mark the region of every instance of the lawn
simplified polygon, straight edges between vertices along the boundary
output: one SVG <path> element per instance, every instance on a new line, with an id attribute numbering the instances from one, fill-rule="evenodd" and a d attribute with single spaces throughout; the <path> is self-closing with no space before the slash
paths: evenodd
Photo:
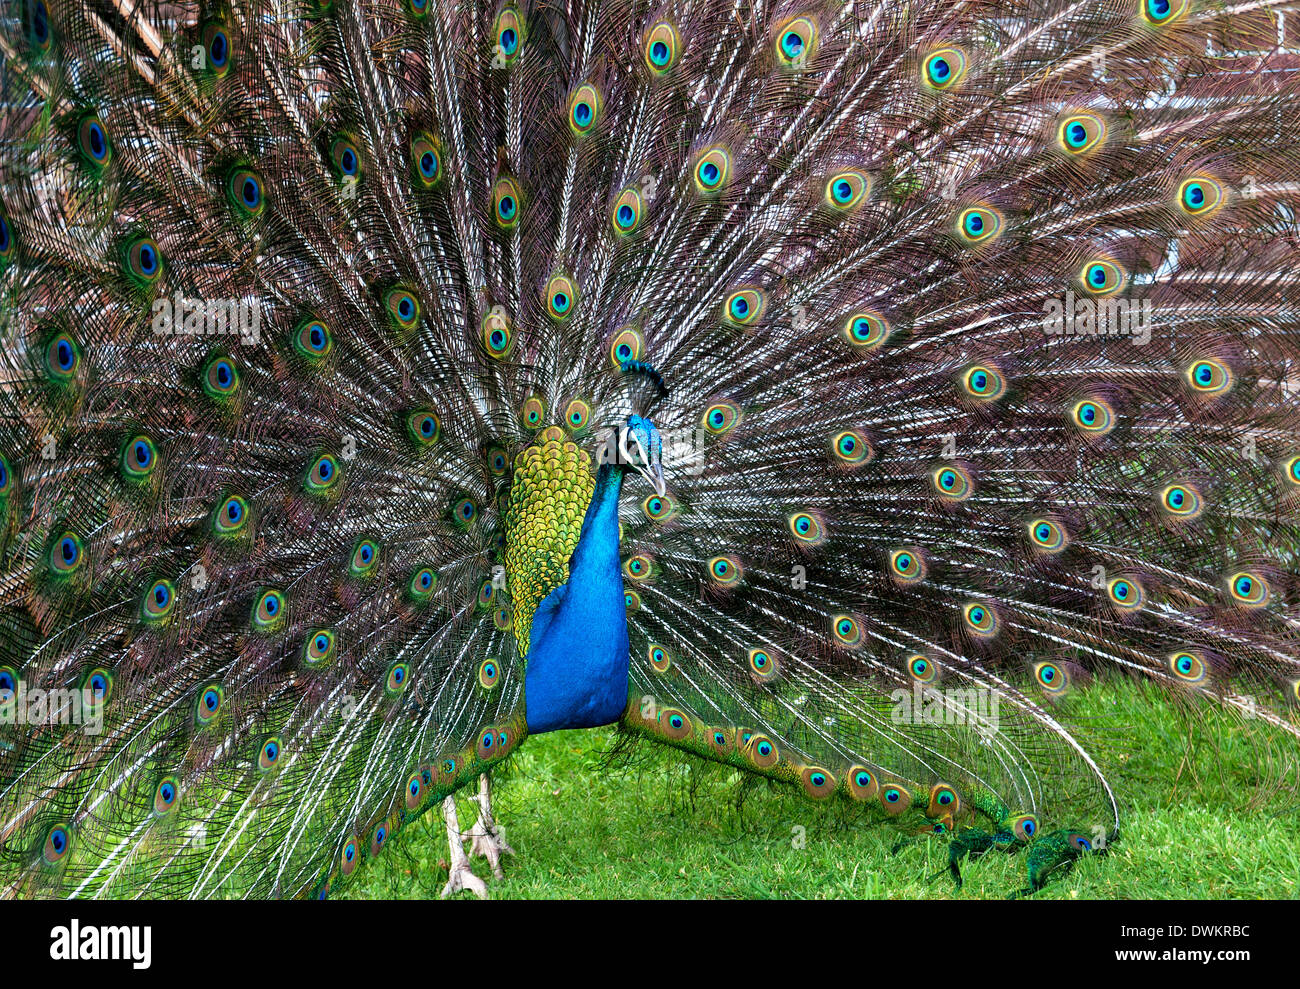
<path id="1" fill-rule="evenodd" d="M 527 740 L 496 787 L 493 809 L 517 855 L 505 860 L 506 879 L 489 885 L 493 898 L 1001 898 L 1024 885 L 1022 857 L 994 854 L 965 867 L 965 887 L 957 891 L 946 875 L 946 848 L 940 840 L 924 839 L 892 855 L 899 834 L 886 825 L 844 824 L 844 815 L 765 781 L 747 787 L 731 772 L 692 769 L 667 750 L 644 751 L 630 765 L 610 768 L 606 758 L 614 733 L 604 729 L 550 734 Z M 1122 801 L 1122 839 L 1106 857 L 1085 857 L 1069 874 L 1054 876 L 1038 898 L 1295 898 L 1300 896 L 1300 750 L 1274 728 L 1206 706 L 1177 704 L 1150 686 L 1111 683 L 1093 687 L 1070 699 L 1070 715 L 1107 739 L 1104 763 Z M 436 897 L 446 880 L 447 849 L 441 819 L 435 811 L 404 831 L 378 862 L 366 866 L 340 896 L 359 899 Z M 475 819 L 473 804 L 457 799 L 463 829 Z M 490 875 L 483 859 L 474 860 L 477 874 Z"/>

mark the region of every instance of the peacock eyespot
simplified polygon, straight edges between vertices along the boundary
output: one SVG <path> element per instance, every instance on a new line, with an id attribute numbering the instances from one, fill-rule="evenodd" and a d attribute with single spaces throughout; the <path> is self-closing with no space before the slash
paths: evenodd
<path id="1" fill-rule="evenodd" d="M 314 459 L 307 469 L 304 481 L 304 490 L 309 494 L 319 496 L 325 495 L 332 491 L 338 483 L 341 475 L 341 469 L 338 461 L 332 454 L 321 454 Z"/>
<path id="2" fill-rule="evenodd" d="M 496 57 L 506 66 L 519 58 L 526 35 L 525 23 L 519 11 L 513 6 L 506 6 L 498 14 L 494 23 L 493 36 L 495 40 Z"/>
<path id="3" fill-rule="evenodd" d="M 879 791 L 881 806 L 888 816 L 897 816 L 902 814 L 910 807 L 912 800 L 911 792 L 900 786 L 891 784 L 882 787 Z"/>
<path id="4" fill-rule="evenodd" d="M 1141 608 L 1145 601 L 1145 592 L 1141 584 L 1134 579 L 1123 577 L 1116 577 L 1107 582 L 1107 594 L 1109 602 L 1122 611 L 1135 611 Z"/>
<path id="5" fill-rule="evenodd" d="M 350 875 L 355 869 L 360 860 L 359 845 L 357 838 L 352 838 L 346 842 L 340 856 L 340 871 L 345 876 Z"/>
<path id="6" fill-rule="evenodd" d="M 967 208 L 960 213 L 957 220 L 957 230 L 959 238 L 969 246 L 975 246 L 988 244 L 997 239 L 1002 230 L 1003 220 L 999 212 L 987 206 Z"/>
<path id="7" fill-rule="evenodd" d="M 1185 15 L 1189 8 L 1188 0 L 1140 0 L 1143 20 L 1152 27 L 1164 27 L 1177 21 Z"/>
<path id="8" fill-rule="evenodd" d="M 1268 584 L 1262 576 L 1250 571 L 1243 571 L 1232 574 L 1227 580 L 1232 603 L 1242 608 L 1257 608 L 1267 604 L 1271 592 Z"/>
<path id="9" fill-rule="evenodd" d="M 1213 213 L 1225 202 L 1226 190 L 1220 182 L 1207 176 L 1201 176 L 1183 181 L 1177 193 L 1177 204 L 1184 214 L 1195 217 L 1204 217 Z"/>
<path id="10" fill-rule="evenodd" d="M 1107 135 L 1107 125 L 1105 119 L 1096 113 L 1085 111 L 1080 111 L 1063 118 L 1058 131 L 1058 142 L 1061 148 L 1071 155 L 1082 155 L 1094 150 L 1104 142 Z"/>
<path id="11" fill-rule="evenodd" d="M 195 715 L 196 721 L 200 726 L 211 724 L 221 712 L 224 702 L 224 690 L 219 684 L 212 684 L 200 690 L 196 703 Z"/>
<path id="12" fill-rule="evenodd" d="M 71 846 L 71 835 L 67 824 L 56 824 L 47 831 L 42 850 L 42 858 L 44 863 L 49 866 L 55 865 L 65 858 Z"/>
<path id="13" fill-rule="evenodd" d="M 137 236 L 127 241 L 123 248 L 123 266 L 126 274 L 139 285 L 147 287 L 155 283 L 162 274 L 163 260 L 157 242 L 147 236 Z"/>
<path id="14" fill-rule="evenodd" d="M 741 417 L 739 406 L 729 402 L 719 402 L 708 407 L 701 418 L 701 425 L 709 434 L 717 436 L 723 435 L 731 431 L 737 424 Z"/>
<path id="15" fill-rule="evenodd" d="M 1175 520 L 1182 521 L 1194 518 L 1199 515 L 1204 505 L 1198 489 L 1187 483 L 1176 483 L 1168 486 L 1161 491 L 1159 499 L 1162 509 Z"/>
<path id="16" fill-rule="evenodd" d="M 790 515 L 787 520 L 789 530 L 798 543 L 811 546 L 820 544 L 825 539 L 825 532 L 822 521 L 818 515 L 808 511 L 799 511 Z"/>
<path id="17" fill-rule="evenodd" d="M 965 372 L 962 379 L 962 387 L 967 395 L 980 401 L 990 401 L 1002 396 L 1006 389 L 1005 379 L 995 367 L 984 365 L 974 365 Z"/>
<path id="18" fill-rule="evenodd" d="M 862 629 L 857 619 L 848 615 L 832 616 L 831 626 L 837 645 L 848 648 L 857 648 L 862 642 Z"/>
<path id="19" fill-rule="evenodd" d="M 748 664 L 751 675 L 760 681 L 767 681 L 776 677 L 780 669 L 778 658 L 771 650 L 764 648 L 753 648 L 748 651 Z"/>
<path id="20" fill-rule="evenodd" d="M 379 545 L 373 538 L 363 537 L 355 543 L 349 562 L 349 575 L 354 578 L 363 578 L 371 576 L 375 573 L 379 560 Z"/>
<path id="21" fill-rule="evenodd" d="M 1039 827 L 1036 817 L 1032 814 L 1020 814 L 1010 819 L 1009 828 L 1016 839 L 1022 842 L 1030 842 L 1037 833 Z"/>
<path id="22" fill-rule="evenodd" d="M 736 326 L 751 326 L 759 319 L 765 307 L 766 295 L 762 290 L 754 288 L 736 290 L 728 296 L 724 306 L 724 313 L 727 321 Z"/>
<path id="23" fill-rule="evenodd" d="M 283 592 L 274 588 L 263 588 L 255 599 L 251 619 L 254 632 L 272 632 L 282 627 L 285 621 L 286 601 Z"/>
<path id="24" fill-rule="evenodd" d="M 239 213 L 247 217 L 256 217 L 261 215 L 265 206 L 265 189 L 263 180 L 258 173 L 247 167 L 236 167 L 228 174 L 226 187 L 228 199 Z"/>
<path id="25" fill-rule="evenodd" d="M 693 169 L 694 181 L 697 189 L 700 193 L 709 194 L 716 193 L 725 187 L 730 177 L 731 169 L 731 158 L 729 152 L 721 146 L 712 146 L 701 151 L 698 155 Z"/>
<path id="26" fill-rule="evenodd" d="M 384 304 L 394 329 L 402 334 L 412 331 L 420 321 L 421 307 L 418 299 L 412 291 L 402 286 L 397 286 L 385 291 Z"/>
<path id="27" fill-rule="evenodd" d="M 642 503 L 643 512 L 649 519 L 657 523 L 662 523 L 673 517 L 677 512 L 677 504 L 672 495 L 666 493 L 665 495 L 651 494 Z"/>
<path id="28" fill-rule="evenodd" d="M 1115 415 L 1109 404 L 1099 399 L 1093 398 L 1077 402 L 1071 409 L 1071 421 L 1087 435 L 1098 437 L 1108 434 L 1116 424 Z"/>
<path id="29" fill-rule="evenodd" d="M 582 136 L 591 132 L 595 127 L 601 114 L 602 104 L 601 94 L 592 83 L 584 83 L 575 90 L 569 99 L 568 118 L 570 127 L 575 135 Z"/>
<path id="30" fill-rule="evenodd" d="M 328 356 L 332 350 L 332 332 L 325 322 L 314 316 L 308 316 L 299 322 L 292 337 L 293 346 L 298 356 L 310 363 L 318 363 Z"/>
<path id="31" fill-rule="evenodd" d="M 778 26 L 774 36 L 777 57 L 781 64 L 787 67 L 795 67 L 803 64 L 814 55 L 818 38 L 817 23 L 811 16 L 802 15 L 789 19 Z"/>
<path id="32" fill-rule="evenodd" d="M 967 59 L 964 51 L 957 47 L 951 46 L 934 50 L 922 59 L 922 81 L 925 87 L 937 91 L 945 91 L 956 87 L 964 78 L 967 72 Z"/>
<path id="33" fill-rule="evenodd" d="M 418 602 L 428 601 L 432 596 L 435 589 L 437 580 L 436 575 L 430 567 L 422 567 L 414 572 L 408 586 L 408 592 L 412 599 Z"/>
<path id="34" fill-rule="evenodd" d="M 86 673 L 82 680 L 81 687 L 86 705 L 92 708 L 97 708 L 108 703 L 111 699 L 114 682 L 114 677 L 111 671 L 102 667 L 97 667 Z"/>
<path id="35" fill-rule="evenodd" d="M 458 525 L 464 527 L 474 522 L 478 516 L 478 507 L 472 499 L 465 497 L 454 502 L 452 506 L 452 519 Z"/>
<path id="36" fill-rule="evenodd" d="M 848 467 L 857 467 L 867 462 L 872 457 L 872 449 L 864 434 L 854 430 L 846 430 L 835 434 L 831 439 L 831 449 L 836 459 L 839 463 Z"/>
<path id="37" fill-rule="evenodd" d="M 718 556 L 708 560 L 708 572 L 714 583 L 721 586 L 733 586 L 741 580 L 743 573 L 743 569 L 738 559 L 733 556 Z"/>
<path id="38" fill-rule="evenodd" d="M 1201 684 L 1208 678 L 1208 668 L 1204 660 L 1197 653 L 1189 651 L 1180 651 L 1172 654 L 1168 660 L 1169 669 L 1180 682 L 1191 685 Z"/>
<path id="39" fill-rule="evenodd" d="M 530 430 L 540 429 L 545 419 L 546 411 L 546 404 L 540 397 L 534 396 L 525 401 L 520 411 L 520 417 L 525 427 Z"/>
<path id="40" fill-rule="evenodd" d="M 962 612 L 966 628 L 971 633 L 980 638 L 991 638 L 999 632 L 999 616 L 991 604 L 979 602 L 973 602 L 964 606 Z"/>
<path id="41" fill-rule="evenodd" d="M 1081 284 L 1087 293 L 1096 296 L 1110 296 L 1119 291 L 1125 284 L 1126 274 L 1118 264 L 1108 259 L 1100 258 L 1089 262 L 1084 265 L 1079 276 Z"/>
<path id="42" fill-rule="evenodd" d="M 1041 662 L 1033 665 L 1033 675 L 1039 686 L 1050 696 L 1058 696 L 1066 692 L 1070 684 L 1070 679 L 1065 669 L 1057 664 L 1050 662 Z"/>
<path id="43" fill-rule="evenodd" d="M 78 146 L 85 160 L 97 168 L 104 168 L 109 164 L 112 154 L 112 147 L 103 123 L 98 116 L 92 113 L 85 116 L 81 119 L 77 132 Z"/>
<path id="44" fill-rule="evenodd" d="M 54 383 L 67 384 L 76 378 L 81 362 L 81 351 L 75 339 L 68 332 L 59 332 L 51 338 L 45 347 L 44 366 L 48 378 Z"/>
<path id="45" fill-rule="evenodd" d="M 408 436 L 419 448 L 430 448 L 439 441 L 441 434 L 441 423 L 436 413 L 428 410 L 418 410 L 409 414 L 406 419 L 406 428 Z"/>
<path id="46" fill-rule="evenodd" d="M 249 509 L 246 500 L 238 495 L 229 495 L 219 505 L 213 517 L 213 531 L 219 537 L 228 537 L 236 535 L 243 531 L 249 520 Z"/>
<path id="47" fill-rule="evenodd" d="M 1056 522 L 1046 519 L 1035 519 L 1028 522 L 1027 529 L 1034 549 L 1040 553 L 1053 554 L 1060 552 L 1067 545 L 1068 539 L 1064 529 Z"/>
<path id="48" fill-rule="evenodd" d="M 432 135 L 426 132 L 418 132 L 412 138 L 410 146 L 411 173 L 417 188 L 425 190 L 431 189 L 438 184 L 442 173 L 441 143 Z"/>
<path id="49" fill-rule="evenodd" d="M 53 38 L 48 8 L 44 0 L 28 0 L 23 6 L 26 33 L 29 41 L 38 54 L 45 54 L 51 49 Z"/>
<path id="50" fill-rule="evenodd" d="M 157 465 L 157 450 L 151 439 L 144 435 L 137 435 L 127 439 L 122 448 L 119 461 L 122 474 L 125 481 L 140 482 L 147 480 Z"/>
<path id="51" fill-rule="evenodd" d="M 879 785 L 873 773 L 864 767 L 860 766 L 854 766 L 849 769 L 847 776 L 848 787 L 850 796 L 856 800 L 863 801 L 873 799 L 877 796 Z"/>
<path id="52" fill-rule="evenodd" d="M 766 735 L 756 734 L 749 739 L 746 749 L 750 762 L 758 768 L 762 769 L 774 766 L 780 759 L 779 749 Z"/>
<path id="53" fill-rule="evenodd" d="M 870 191 L 870 180 L 866 174 L 853 170 L 833 174 L 827 181 L 824 190 L 824 201 L 837 212 L 852 211 L 864 203 Z"/>
<path id="54" fill-rule="evenodd" d="M 651 72 L 657 75 L 661 75 L 669 71 L 677 60 L 681 47 L 681 40 L 674 25 L 667 21 L 660 21 L 652 26 L 645 36 L 644 49 L 645 61 Z"/>
<path id="55" fill-rule="evenodd" d="M 494 186 L 492 195 L 493 213 L 496 223 L 500 228 L 509 230 L 517 226 L 519 220 L 521 197 L 518 186 L 512 178 L 504 177 L 497 181 Z"/>
<path id="56" fill-rule="evenodd" d="M 172 615 L 176 601 L 176 594 L 174 585 L 169 580 L 161 579 L 153 582 L 146 590 L 142 599 L 140 608 L 141 618 L 148 623 L 158 623 L 166 621 Z"/>
<path id="57" fill-rule="evenodd" d="M 410 668 L 407 663 L 399 661 L 391 666 L 385 680 L 385 690 L 388 695 L 394 697 L 400 694 L 405 690 L 410 677 Z"/>
<path id="58" fill-rule="evenodd" d="M 207 396 L 215 402 L 229 407 L 240 386 L 240 376 L 238 368 L 232 359 L 220 354 L 210 357 L 202 369 L 200 381 L 202 389 Z"/>
<path id="59" fill-rule="evenodd" d="M 258 768 L 264 772 L 268 772 L 278 764 L 282 753 L 282 746 L 279 737 L 270 737 L 263 742 L 259 751 Z"/>
<path id="60" fill-rule="evenodd" d="M 926 575 L 925 561 L 921 551 L 915 547 L 904 547 L 890 551 L 889 559 L 890 572 L 895 581 L 902 584 L 913 584 L 922 581 Z"/>
<path id="61" fill-rule="evenodd" d="M 0 273 L 2 273 L 15 258 L 17 249 L 17 240 L 7 217 L 4 213 L 0 211 Z"/>
<path id="62" fill-rule="evenodd" d="M 1195 393 L 1205 396 L 1217 396 L 1227 393 L 1232 387 L 1234 383 L 1233 375 L 1227 365 L 1216 359 L 1207 358 L 1193 363 L 1186 371 L 1187 380 Z"/>
<path id="63" fill-rule="evenodd" d="M 590 406 L 586 402 L 579 399 L 575 399 L 567 405 L 564 416 L 565 422 L 571 431 L 581 431 L 588 425 L 591 414 Z"/>
<path id="64" fill-rule="evenodd" d="M 224 24 L 213 22 L 204 26 L 202 33 L 202 40 L 206 58 L 206 67 L 218 78 L 223 77 L 229 72 L 232 52 L 229 32 Z"/>
<path id="65" fill-rule="evenodd" d="M 658 673 L 667 673 L 672 664 L 671 657 L 667 650 L 662 646 L 652 643 L 648 648 L 648 657 L 651 667 Z"/>
<path id="66" fill-rule="evenodd" d="M 80 569 L 84 565 L 85 557 L 84 546 L 79 536 L 71 532 L 65 532 L 53 541 L 48 556 L 49 567 L 54 575 L 66 577 Z"/>
<path id="67" fill-rule="evenodd" d="M 166 815 L 177 808 L 180 795 L 180 788 L 178 779 L 172 775 L 161 780 L 155 788 L 154 797 L 153 811 L 156 816 L 161 817 Z"/>
<path id="68" fill-rule="evenodd" d="M 544 296 L 548 313 L 552 319 L 559 321 L 565 320 L 572 314 L 577 298 L 577 287 L 575 282 L 570 278 L 564 275 L 555 275 L 548 282 Z"/>
<path id="69" fill-rule="evenodd" d="M 969 474 L 962 468 L 955 466 L 937 468 L 931 475 L 931 479 L 937 494 L 942 500 L 954 502 L 962 501 L 969 497 L 973 490 L 973 485 Z"/>
<path id="70" fill-rule="evenodd" d="M 873 312 L 859 312 L 850 316 L 843 327 L 842 334 L 849 344 L 855 348 L 868 351 L 878 349 L 888 340 L 892 333 L 891 324 L 882 316 Z"/>
<path id="71" fill-rule="evenodd" d="M 308 635 L 303 648 L 303 663 L 309 667 L 321 667 L 329 664 L 335 656 L 336 648 L 336 636 L 333 631 L 326 629 L 318 629 Z"/>
<path id="72" fill-rule="evenodd" d="M 640 331 L 634 326 L 626 326 L 619 329 L 611 341 L 609 350 L 611 363 L 620 369 L 625 362 L 640 360 L 645 352 L 645 340 Z"/>
<path id="73" fill-rule="evenodd" d="M 905 664 L 908 674 L 919 683 L 926 684 L 932 683 L 938 680 L 940 671 L 939 665 L 926 656 L 918 654 L 908 657 Z"/>
<path id="74" fill-rule="evenodd" d="M 615 202 L 611 212 L 611 220 L 614 231 L 617 235 L 625 237 L 635 232 L 641 222 L 644 210 L 644 200 L 638 187 L 631 186 L 624 189 Z"/>

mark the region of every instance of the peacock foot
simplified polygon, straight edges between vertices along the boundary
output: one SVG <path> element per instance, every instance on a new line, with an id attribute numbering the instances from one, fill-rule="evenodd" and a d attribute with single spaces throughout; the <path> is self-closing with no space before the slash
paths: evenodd
<path id="1" fill-rule="evenodd" d="M 515 852 L 505 839 L 504 829 L 496 824 L 492 812 L 490 782 L 486 773 L 480 776 L 480 793 L 474 798 L 480 807 L 477 820 L 469 833 L 470 843 L 470 856 L 484 856 L 487 860 L 496 879 L 504 879 L 504 874 L 500 864 L 502 854 L 514 855 Z"/>
<path id="2" fill-rule="evenodd" d="M 473 873 L 463 847 L 465 836 L 460 829 L 453 795 L 449 795 L 443 801 L 442 810 L 447 829 L 449 849 L 449 878 L 441 894 L 444 899 L 459 891 L 470 890 L 480 899 L 486 899 L 488 895 L 486 883 Z"/>

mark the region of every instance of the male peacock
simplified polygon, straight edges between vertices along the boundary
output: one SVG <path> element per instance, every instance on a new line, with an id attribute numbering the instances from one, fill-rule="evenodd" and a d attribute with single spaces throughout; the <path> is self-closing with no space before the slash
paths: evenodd
<path id="1" fill-rule="evenodd" d="M 0 891 L 19 896 L 282 896 L 326 894 L 434 803 L 483 777 L 476 847 L 500 855 L 485 777 L 531 733 L 620 722 L 623 730 L 947 837 L 954 877 L 966 856 L 1019 850 L 1035 890 L 1051 871 L 1118 837 L 1117 802 L 1096 761 L 1071 734 L 1066 694 L 1092 671 L 1123 671 L 1254 713 L 1294 736 L 1300 665 L 1292 568 L 1300 538 L 1300 415 L 1295 404 L 1299 74 L 1279 1 L 588 0 L 483 7 L 424 0 L 6 0 L 2 21 L 0 518 Z M 451 889 L 473 885 L 453 820 Z M 913 695 L 945 716 L 899 716 Z"/>

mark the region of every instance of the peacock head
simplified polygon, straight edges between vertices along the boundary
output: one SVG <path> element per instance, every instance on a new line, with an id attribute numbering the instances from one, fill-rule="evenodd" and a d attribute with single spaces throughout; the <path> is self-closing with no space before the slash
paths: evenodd
<path id="1" fill-rule="evenodd" d="M 658 430 L 649 419 L 634 414 L 629 417 L 625 427 L 618 432 L 618 462 L 636 471 L 650 483 L 656 494 L 663 496 L 666 491 L 662 462 L 662 441 Z"/>

